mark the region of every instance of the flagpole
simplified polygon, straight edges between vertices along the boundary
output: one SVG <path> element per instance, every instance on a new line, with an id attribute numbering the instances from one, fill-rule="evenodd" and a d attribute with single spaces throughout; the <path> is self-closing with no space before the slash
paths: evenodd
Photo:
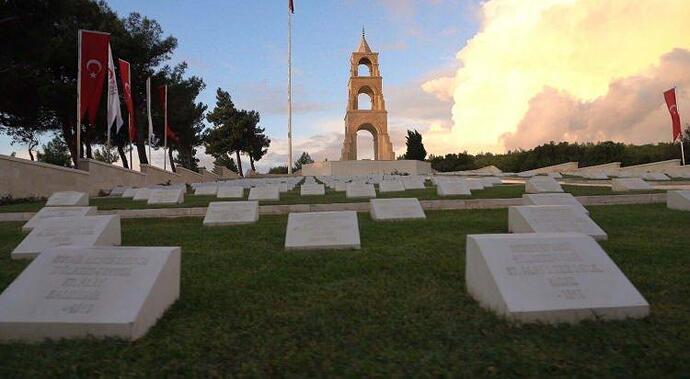
<path id="1" fill-rule="evenodd" d="M 128 130 L 128 135 L 130 142 L 130 158 L 129 163 L 130 169 L 134 170 L 133 169 L 133 165 L 132 154 L 133 149 L 132 140 L 132 136 L 129 135 L 129 131 L 131 131 L 131 125 L 134 117 L 131 111 L 130 113 L 128 108 L 129 119 Z M 131 69 L 128 61 L 127 70 L 127 76 L 129 83 L 129 87 L 130 99 L 131 101 Z"/>
<path id="2" fill-rule="evenodd" d="M 76 133 L 76 148 L 75 167 L 79 169 L 80 152 L 81 142 L 80 138 L 81 110 L 80 104 L 81 94 L 81 49 L 82 31 L 80 28 L 78 31 L 78 62 L 77 91 L 77 98 Z"/>
<path id="3" fill-rule="evenodd" d="M 292 151 L 292 114 L 291 91 L 291 17 L 292 13 L 290 8 L 288 6 L 288 146 L 289 150 L 288 155 L 288 160 L 287 164 L 288 170 L 288 174 L 292 174 L 292 164 L 293 160 Z"/>
<path id="4" fill-rule="evenodd" d="M 168 126 L 167 115 L 167 85 L 165 85 L 164 88 L 164 170 L 166 170 L 167 166 L 167 130 Z"/>
<path id="5" fill-rule="evenodd" d="M 681 158 L 681 165 L 685 167 L 685 158 L 683 140 L 683 131 L 682 124 L 681 122 L 680 129 L 680 138 Z M 677 102 L 676 104 L 676 110 L 678 113 L 680 119 L 680 113 L 677 106 Z M 674 86 L 674 93 L 677 93 L 677 86 Z"/>
<path id="6" fill-rule="evenodd" d="M 151 152 L 152 138 L 153 130 L 151 114 L 151 100 L 150 87 L 151 83 L 150 82 L 151 78 L 149 77 L 146 82 L 147 100 L 147 108 L 148 118 L 149 130 L 148 141 L 149 147 L 148 145 L 149 155 L 149 164 L 152 165 L 152 157 Z"/>

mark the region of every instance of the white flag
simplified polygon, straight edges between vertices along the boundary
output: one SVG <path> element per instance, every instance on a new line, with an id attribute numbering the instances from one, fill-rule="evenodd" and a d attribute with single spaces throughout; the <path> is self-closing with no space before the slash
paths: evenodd
<path id="1" fill-rule="evenodd" d="M 120 102 L 118 91 L 117 82 L 115 74 L 115 67 L 111 48 L 109 44 L 108 53 L 109 57 L 108 70 L 108 88 L 107 111 L 108 141 L 108 145 L 110 140 L 110 129 L 112 126 L 113 122 L 116 122 L 116 131 L 119 132 L 123 124 L 123 121 L 121 113 Z"/>

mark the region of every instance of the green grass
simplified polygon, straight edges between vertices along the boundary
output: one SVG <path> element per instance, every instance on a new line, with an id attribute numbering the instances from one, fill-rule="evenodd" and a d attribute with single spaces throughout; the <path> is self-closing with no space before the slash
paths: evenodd
<path id="1" fill-rule="evenodd" d="M 403 192 L 385 193 L 377 193 L 377 198 L 415 197 L 421 200 L 454 199 L 516 198 L 524 195 L 524 185 L 519 184 L 515 185 L 501 185 L 477 191 L 473 191 L 472 196 L 459 196 L 439 197 L 436 193 L 436 187 L 428 187 L 422 190 L 408 190 Z M 195 207 L 206 207 L 211 201 L 232 201 L 232 199 L 219 199 L 214 196 L 194 195 L 186 195 L 184 203 L 176 205 L 149 205 L 144 201 L 136 201 L 126 198 L 92 198 L 89 205 L 96 206 L 101 210 L 124 209 L 161 208 L 182 207 L 186 208 Z M 344 192 L 336 192 L 328 189 L 324 196 L 300 196 L 298 189 L 285 193 L 281 193 L 281 201 L 262 201 L 261 205 L 290 204 L 303 204 L 308 203 L 315 204 L 353 202 L 368 202 L 370 199 L 347 199 Z M 563 185 L 564 190 L 571 193 L 575 196 L 608 195 L 623 194 L 613 192 L 607 187 Z M 0 205 L 0 213 L 7 212 L 35 212 L 44 206 L 45 201 L 36 201 L 13 204 Z M 245 189 L 245 201 L 249 191 Z"/>
<path id="2" fill-rule="evenodd" d="M 287 216 L 261 216 L 259 224 L 203 229 L 200 218 L 123 220 L 123 245 L 182 245 L 181 298 L 146 336 L 137 342 L 80 340 L 34 344 L 0 345 L 0 377 L 191 376 L 371 377 L 488 376 L 513 377 L 684 377 L 690 372 L 690 232 L 690 218 L 688 212 L 672 211 L 660 204 L 590 207 L 592 218 L 610 234 L 603 247 L 651 304 L 651 317 L 641 320 L 584 322 L 574 326 L 513 325 L 480 308 L 466 293 L 464 282 L 465 234 L 506 232 L 507 210 L 472 210 L 427 212 L 427 221 L 375 224 L 367 214 L 359 214 L 362 247 L 361 251 L 282 252 Z M 4 289 L 28 263 L 11 261 L 8 254 L 21 239 L 20 223 L 0 223 L 0 289 Z"/>

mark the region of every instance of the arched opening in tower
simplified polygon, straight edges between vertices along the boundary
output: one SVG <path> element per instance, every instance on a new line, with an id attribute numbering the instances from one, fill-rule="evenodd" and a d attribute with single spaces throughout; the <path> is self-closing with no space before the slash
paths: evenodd
<path id="1" fill-rule="evenodd" d="M 371 62 L 368 58 L 364 57 L 363 58 L 359 60 L 357 70 L 357 76 L 366 77 L 372 76 L 372 64 Z"/>
<path id="2" fill-rule="evenodd" d="M 360 110 L 372 110 L 373 108 L 373 100 L 370 94 L 366 93 L 367 92 L 363 92 L 359 94 L 358 93 L 357 102 L 357 109 Z"/>
<path id="3" fill-rule="evenodd" d="M 357 153 L 356 160 L 375 160 L 375 138 L 374 134 L 370 131 L 365 129 L 360 129 L 357 133 Z"/>

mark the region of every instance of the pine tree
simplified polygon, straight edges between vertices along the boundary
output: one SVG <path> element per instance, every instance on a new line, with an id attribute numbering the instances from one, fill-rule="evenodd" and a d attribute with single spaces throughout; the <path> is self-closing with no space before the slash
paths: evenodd
<path id="1" fill-rule="evenodd" d="M 422 135 L 416 130 L 408 130 L 407 133 L 406 140 L 407 150 L 404 156 L 404 159 L 413 160 L 417 160 L 424 161 L 426 157 L 427 153 L 422 142 Z"/>

